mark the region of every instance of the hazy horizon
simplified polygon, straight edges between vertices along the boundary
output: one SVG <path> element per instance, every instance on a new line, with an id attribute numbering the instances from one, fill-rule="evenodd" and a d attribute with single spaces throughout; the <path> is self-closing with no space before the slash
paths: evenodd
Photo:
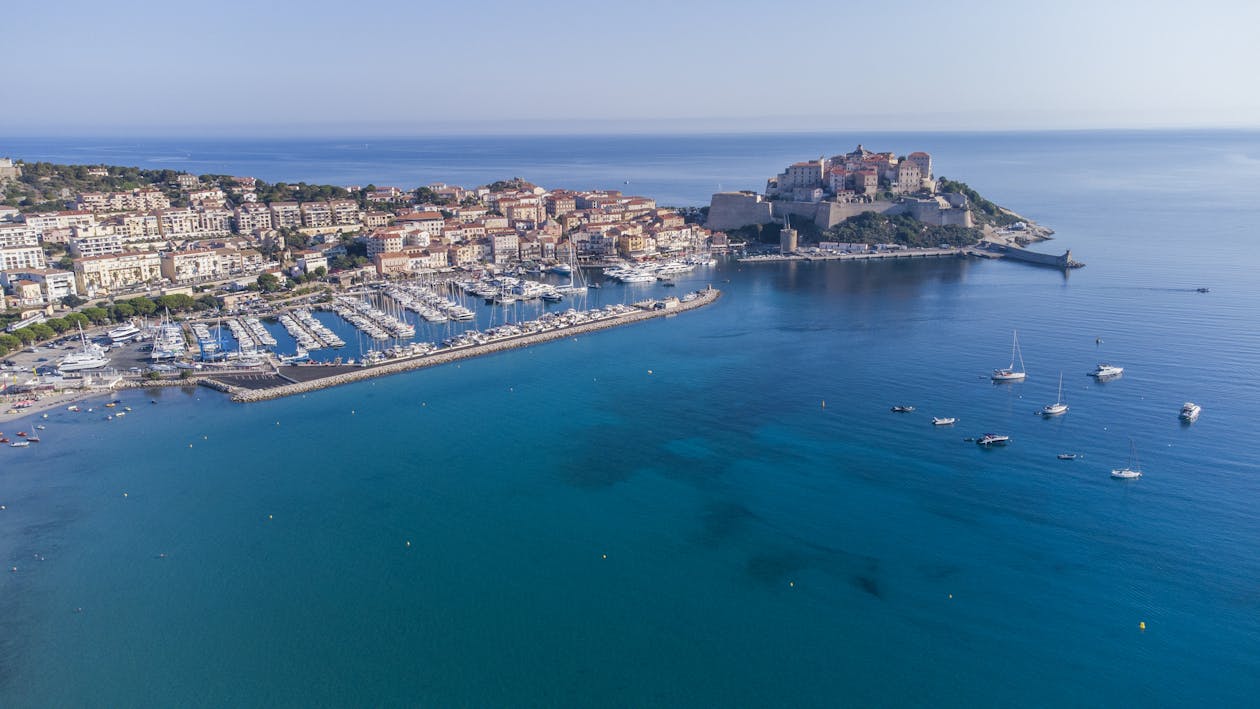
<path id="1" fill-rule="evenodd" d="M 0 136 L 362 136 L 490 134 L 1060 130 L 1260 127 L 1260 94 L 1245 90 L 1260 52 L 1249 33 L 1260 21 L 1260 5 L 1239 0 L 1207 0 L 1196 5 L 1190 22 L 1181 3 L 1125 1 L 1103 5 L 1073 0 L 1048 6 L 987 0 L 965 0 L 945 6 L 914 1 L 851 7 L 810 0 L 771 13 L 763 3 L 705 1 L 681 4 L 650 0 L 630 7 L 591 7 L 567 0 L 542 8 L 502 2 L 426 7 L 386 3 L 370 15 L 355 15 L 327 0 L 257 6 L 237 0 L 177 8 L 155 8 L 133 1 L 101 4 L 73 0 L 55 5 L 24 4 L 7 11 L 12 27 L 42 30 L 12 32 L 6 94 L 18 98 L 0 119 Z M 55 51 L 47 44 L 50 27 L 56 32 Z"/>

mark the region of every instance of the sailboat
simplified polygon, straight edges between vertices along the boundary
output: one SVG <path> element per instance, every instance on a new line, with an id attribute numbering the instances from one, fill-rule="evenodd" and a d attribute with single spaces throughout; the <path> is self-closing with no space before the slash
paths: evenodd
<path id="1" fill-rule="evenodd" d="M 1062 371 L 1060 374 L 1058 395 L 1055 403 L 1043 406 L 1040 413 L 1044 416 L 1047 417 L 1060 415 L 1068 411 L 1068 406 L 1062 400 Z"/>
<path id="2" fill-rule="evenodd" d="M 1013 340 L 1011 362 L 1007 368 L 999 369 L 995 369 L 992 376 L 992 380 L 996 382 L 1023 381 L 1027 375 L 1024 369 L 1024 365 L 1018 343 L 1017 332 L 1013 330 Z M 1018 358 L 1019 368 L 1015 369 L 1015 363 Z"/>
<path id="3" fill-rule="evenodd" d="M 1117 479 L 1136 479 L 1142 476 L 1142 472 L 1137 458 L 1136 447 L 1131 438 L 1130 441 L 1131 451 L 1129 464 L 1124 468 L 1111 470 L 1111 477 Z"/>

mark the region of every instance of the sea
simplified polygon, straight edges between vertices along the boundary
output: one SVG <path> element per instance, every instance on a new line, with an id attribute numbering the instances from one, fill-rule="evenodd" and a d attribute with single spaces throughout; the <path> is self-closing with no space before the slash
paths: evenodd
<path id="1" fill-rule="evenodd" d="M 1057 232 L 1036 250 L 1071 254 L 1088 266 L 1071 273 L 1001 261 L 966 259 L 748 264 L 728 259 L 677 277 L 677 292 L 713 285 L 724 293 L 716 304 L 673 317 L 274 401 L 242 406 L 207 388 L 136 390 L 97 399 L 4 426 L 10 435 L 42 423 L 41 444 L 0 451 L 0 706 L 1250 706 L 1260 690 L 1260 277 L 1260 132 L 1103 132 L 379 138 L 323 140 L 0 138 L 0 153 L 31 161 L 117 164 L 345 185 L 479 184 L 516 175 L 548 187 L 620 189 L 676 206 L 703 206 L 715 190 L 758 189 L 787 163 L 854 149 L 931 152 L 935 170 Z M 995 386 L 988 374 L 1009 364 L 1016 330 L 1028 380 Z M 652 285 L 600 289 L 601 303 L 671 292 Z M 1101 361 L 1125 367 L 1123 377 L 1101 383 L 1087 375 Z M 1057 399 L 1060 376 L 1068 414 L 1046 420 L 1035 412 Z M 985 450 L 970 440 L 989 431 L 1011 436 L 1009 446 Z M 1144 472 L 1138 481 L 1112 480 L 1109 471 L 1132 464 Z M 1184 401 L 1204 407 L 1197 423 L 1177 420 Z M 510 314 L 478 303 L 482 320 Z"/>

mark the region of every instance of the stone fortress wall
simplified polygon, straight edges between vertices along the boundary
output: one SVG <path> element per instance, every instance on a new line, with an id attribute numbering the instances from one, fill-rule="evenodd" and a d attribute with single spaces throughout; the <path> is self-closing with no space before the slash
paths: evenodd
<path id="1" fill-rule="evenodd" d="M 762 195 L 752 192 L 723 192 L 712 195 L 706 227 L 716 230 L 728 230 L 754 224 L 782 223 L 786 217 L 810 220 L 820 228 L 828 229 L 851 217 L 870 211 L 887 215 L 907 214 L 926 224 L 937 226 L 952 225 L 968 227 L 974 226 L 971 211 L 965 196 L 957 194 L 946 194 L 933 198 L 920 199 L 908 198 L 896 202 L 881 200 L 854 202 L 801 202 L 782 200 L 766 200 Z"/>

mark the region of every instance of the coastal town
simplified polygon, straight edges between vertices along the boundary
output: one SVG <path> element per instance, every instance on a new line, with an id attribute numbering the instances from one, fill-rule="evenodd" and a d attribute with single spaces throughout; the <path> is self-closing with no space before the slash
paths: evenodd
<path id="1" fill-rule="evenodd" d="M 1076 267 L 1069 252 L 1059 257 L 1018 248 L 1051 232 L 985 200 L 965 185 L 934 176 L 931 154 L 917 150 L 904 157 L 859 147 L 849 153 L 792 164 L 768 179 L 765 193 L 716 193 L 708 210 L 665 209 L 652 198 L 608 190 L 547 189 L 516 177 L 469 189 L 439 182 L 416 188 L 270 184 L 249 176 L 203 175 L 100 165 L 70 166 L 0 160 L 0 286 L 4 287 L 1 381 L 8 416 L 22 414 L 35 393 L 197 383 L 227 391 L 238 401 L 257 400 L 551 339 L 576 327 L 586 331 L 697 308 L 719 296 L 712 286 L 674 295 L 675 279 L 712 265 L 735 244 L 740 263 L 947 257 L 1007 257 L 1056 268 Z M 628 284 L 621 300 L 591 296 L 604 282 Z"/>
<path id="2" fill-rule="evenodd" d="M 581 327 L 582 331 L 678 312 L 712 301 L 717 291 L 637 298 L 631 303 L 587 303 L 584 269 L 605 265 L 609 281 L 673 285 L 673 277 L 712 264 L 711 253 L 727 249 L 726 238 L 647 198 L 609 190 L 549 190 L 515 178 L 472 189 L 440 183 L 409 190 L 378 186 L 291 190 L 335 197 L 303 200 L 270 199 L 286 191 L 251 177 L 200 176 L 173 172 L 129 190 L 60 192 L 52 203 L 0 206 L 0 283 L 4 288 L 5 331 L 0 337 L 5 393 L 20 405 L 26 392 L 215 380 L 226 391 L 271 389 L 273 396 L 301 380 L 343 381 L 349 368 L 425 366 L 441 352 L 542 340 L 546 334 Z M 31 165 L 0 159 L 0 188 L 19 196 L 25 183 L 38 186 L 50 170 L 108 184 L 134 168 Z M 469 305 L 483 301 L 502 307 L 480 323 Z M 294 350 L 281 352 L 270 329 L 280 328 L 292 338 Z M 516 303 L 543 303 L 523 315 Z M 301 366 L 301 375 L 282 374 Z"/>

